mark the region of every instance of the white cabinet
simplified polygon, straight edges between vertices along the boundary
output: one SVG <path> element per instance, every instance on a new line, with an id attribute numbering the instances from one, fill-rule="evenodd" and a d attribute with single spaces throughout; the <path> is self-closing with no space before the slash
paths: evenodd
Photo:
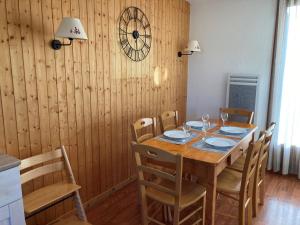
<path id="1" fill-rule="evenodd" d="M 0 225 L 25 225 L 25 222 L 23 204 L 21 186 L 20 179 L 19 166 L 0 171 Z"/>
<path id="2" fill-rule="evenodd" d="M 10 224 L 9 221 L 10 215 L 9 211 L 9 207 L 8 206 L 4 206 L 0 208 L 0 225 L 3 225 Z"/>

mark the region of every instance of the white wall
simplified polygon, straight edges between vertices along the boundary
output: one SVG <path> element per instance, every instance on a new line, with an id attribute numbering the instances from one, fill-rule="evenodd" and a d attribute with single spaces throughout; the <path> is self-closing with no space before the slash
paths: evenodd
<path id="1" fill-rule="evenodd" d="M 227 75 L 228 73 L 243 74 L 254 74 L 260 76 L 260 84 L 259 93 L 260 101 L 257 113 L 258 117 L 257 123 L 261 129 L 265 126 L 266 118 L 270 72 L 271 68 L 272 50 L 275 20 L 276 10 L 276 0 L 190 0 L 191 5 L 190 28 L 190 39 L 198 39 L 203 52 L 189 57 L 188 99 L 187 102 L 187 118 L 192 119 L 199 118 L 202 113 L 208 112 L 214 117 L 218 117 L 218 111 L 220 106 L 225 106 Z"/>

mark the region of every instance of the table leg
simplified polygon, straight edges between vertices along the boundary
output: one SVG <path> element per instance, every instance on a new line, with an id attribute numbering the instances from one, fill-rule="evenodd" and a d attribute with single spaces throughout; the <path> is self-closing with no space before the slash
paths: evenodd
<path id="1" fill-rule="evenodd" d="M 215 167 L 209 167 L 207 171 L 207 182 L 203 183 L 203 184 L 206 188 L 207 193 L 206 210 L 206 225 L 215 225 L 215 217 L 216 199 L 216 193 L 217 177 Z"/>

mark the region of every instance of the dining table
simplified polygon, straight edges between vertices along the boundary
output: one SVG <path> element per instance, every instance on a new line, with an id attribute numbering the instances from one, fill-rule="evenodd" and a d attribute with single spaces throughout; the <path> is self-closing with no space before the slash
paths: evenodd
<path id="1" fill-rule="evenodd" d="M 220 132 L 220 129 L 223 125 L 221 120 L 211 120 L 212 127 L 205 132 L 200 129 L 191 129 L 191 131 L 194 135 L 193 138 L 186 143 L 179 144 L 163 140 L 162 135 L 150 139 L 144 142 L 143 144 L 155 147 L 171 153 L 180 154 L 183 156 L 183 172 L 195 176 L 198 182 L 206 188 L 207 195 L 206 196 L 206 208 L 205 225 L 215 225 L 216 197 L 217 199 L 217 177 L 226 167 L 233 164 L 240 156 L 246 152 L 251 141 L 253 141 L 255 136 L 255 132 L 257 129 L 256 125 L 237 122 L 231 122 L 227 121 L 224 126 L 229 127 L 238 127 L 247 129 L 247 132 L 243 136 L 235 135 L 230 135 Z M 203 138 L 208 138 L 211 137 L 216 137 L 227 138 L 235 141 L 235 144 L 225 151 L 210 151 L 206 148 L 196 147 L 195 143 L 200 143 Z"/>

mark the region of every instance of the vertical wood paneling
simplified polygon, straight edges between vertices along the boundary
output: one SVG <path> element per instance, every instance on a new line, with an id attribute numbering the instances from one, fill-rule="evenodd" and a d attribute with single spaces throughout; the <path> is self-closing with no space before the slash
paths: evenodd
<path id="1" fill-rule="evenodd" d="M 76 122 L 76 134 L 78 153 L 78 180 L 82 187 L 81 192 L 82 199 L 86 201 L 86 177 L 85 170 L 86 172 L 85 161 L 85 140 L 84 117 L 83 93 L 82 75 L 81 70 L 81 44 L 77 44 L 72 46 L 73 50 L 73 73 L 74 77 L 75 95 L 75 100 Z M 79 18 L 79 2 L 75 0 L 71 2 L 71 16 L 74 17 Z"/>
<path id="2" fill-rule="evenodd" d="M 5 140 L 5 135 L 4 124 L 3 109 L 2 100 L 0 97 L 0 132 L 2 135 L 0 137 L 0 153 L 6 153 L 7 149 L 6 151 Z M 1 88 L 0 90 L 0 95 L 1 93 Z"/>
<path id="3" fill-rule="evenodd" d="M 110 79 L 111 81 L 110 70 L 110 54 L 109 47 L 110 49 L 109 40 L 109 10 L 108 1 L 102 0 L 102 22 L 103 44 L 103 59 L 104 81 L 104 107 L 105 111 L 104 118 L 105 129 L 104 130 L 105 142 L 105 146 L 104 150 L 105 154 L 104 158 L 105 162 L 105 183 L 104 181 L 105 187 L 105 191 L 109 189 L 112 185 L 112 176 L 109 175 L 112 173 L 112 168 L 111 161 L 112 163 L 111 132 L 111 94 L 111 86 Z"/>
<path id="4" fill-rule="evenodd" d="M 156 116 L 165 110 L 180 110 L 180 123 L 185 119 L 187 72 L 187 57 L 177 58 L 177 52 L 186 46 L 189 36 L 189 4 L 183 0 L 27 0 L 0 0 L 0 64 L 0 150 L 12 155 L 22 158 L 48 151 L 62 145 L 66 146 L 76 179 L 82 187 L 81 194 L 84 201 L 89 200 L 121 183 L 135 174 L 134 162 L 130 146 L 131 137 L 129 124 L 141 117 Z M 152 47 L 146 59 L 140 62 L 131 61 L 120 48 L 118 32 L 119 18 L 124 8 L 135 5 L 145 12 L 151 25 L 152 35 Z M 68 16 L 80 18 L 89 38 L 88 41 L 74 41 L 72 45 L 57 51 L 51 50 L 50 43 L 62 18 Z M 27 224 L 43 224 L 69 210 L 72 206 L 71 202 L 66 202 L 50 209 L 45 213 Z M 57 173 L 37 180 L 26 188 L 25 192 L 61 180 L 63 174 Z"/>
<path id="5" fill-rule="evenodd" d="M 82 84 L 83 86 L 83 95 L 84 119 L 85 141 L 85 165 L 86 169 L 85 173 L 86 179 L 86 190 L 87 194 L 86 196 L 88 199 L 91 198 L 92 194 L 93 179 L 92 176 L 93 171 L 92 170 L 92 129 L 91 124 L 92 126 L 91 115 L 91 102 L 90 79 L 89 57 L 88 48 L 88 44 L 81 44 L 81 75 L 83 80 Z M 79 4 L 80 14 L 81 21 L 87 33 L 89 32 L 88 26 L 87 15 L 87 0 L 79 0 Z"/>
<path id="6" fill-rule="evenodd" d="M 2 109 L 4 129 L 2 129 L 2 133 L 0 135 L 4 137 L 5 142 L 0 148 L 6 148 L 5 152 L 7 152 L 16 156 L 19 156 L 18 142 L 17 133 L 16 114 L 15 107 L 15 100 L 13 83 L 12 72 L 10 57 L 9 39 L 8 35 L 6 9 L 6 4 L 5 0 L 0 0 L 0 11 L 1 15 L 0 24 L 1 28 L 0 33 L 0 43 L 1 51 L 0 64 L 1 62 L 0 71 L 0 77 L 1 97 L 1 101 L 4 106 Z"/>
<path id="7" fill-rule="evenodd" d="M 18 6 L 18 0 L 6 0 L 7 18 L 7 28 L 9 39 L 9 45 L 11 65 L 13 65 L 11 68 L 11 74 L 13 83 L 15 98 L 16 119 L 18 136 L 19 152 L 14 152 L 15 156 L 25 157 L 30 155 L 29 125 L 28 118 L 27 98 L 24 71 L 24 66 L 22 50 L 20 30 L 20 20 Z"/>
<path id="8" fill-rule="evenodd" d="M 102 52 L 103 44 L 102 21 L 102 0 L 95 0 L 95 18 L 96 46 L 95 44 L 96 50 L 96 62 L 97 84 L 98 94 L 97 98 L 98 102 L 97 104 L 98 110 L 98 116 L 99 126 L 98 124 L 99 131 L 99 135 L 98 139 L 100 144 L 99 150 L 99 168 L 98 166 L 99 175 L 98 177 L 100 185 L 100 192 L 105 191 L 105 182 L 104 182 L 106 174 L 105 153 L 105 149 L 104 126 L 104 81 L 103 77 L 104 73 L 103 68 L 103 50 Z"/>
<path id="9" fill-rule="evenodd" d="M 128 119 L 128 109 L 129 105 L 128 104 L 128 92 L 127 71 L 127 61 L 125 57 L 124 57 L 120 48 L 118 48 L 120 52 L 121 66 L 121 119 L 120 117 L 122 124 L 122 151 L 120 155 L 121 155 L 121 179 L 126 179 L 127 176 L 128 178 L 128 169 L 127 171 L 128 165 L 128 126 L 129 128 Z M 125 8 L 126 6 L 126 1 L 120 1 L 120 10 Z"/>
<path id="10" fill-rule="evenodd" d="M 53 147 L 58 145 L 59 143 L 58 115 L 57 96 L 57 89 L 56 80 L 55 65 L 54 52 L 49 49 L 48 44 L 49 40 L 46 40 L 48 36 L 52 37 L 53 35 L 52 8 L 51 0 L 46 1 L 42 1 L 42 18 L 43 24 L 39 24 L 39 26 L 44 27 L 44 37 L 43 35 L 45 57 L 46 71 L 42 76 L 46 77 L 47 86 L 40 86 L 45 90 L 47 90 L 48 110 L 49 120 L 44 122 L 46 122 L 49 124 L 50 142 L 49 151 Z M 55 218 L 55 212 L 53 208 L 47 212 L 47 218 L 51 219 Z M 45 178 L 44 181 L 46 185 L 53 183 L 53 176 L 50 175 Z M 38 20 L 38 16 L 32 21 L 36 22 Z M 37 51 L 41 51 L 41 49 L 37 49 Z M 34 29 L 34 27 L 31 28 Z"/>

